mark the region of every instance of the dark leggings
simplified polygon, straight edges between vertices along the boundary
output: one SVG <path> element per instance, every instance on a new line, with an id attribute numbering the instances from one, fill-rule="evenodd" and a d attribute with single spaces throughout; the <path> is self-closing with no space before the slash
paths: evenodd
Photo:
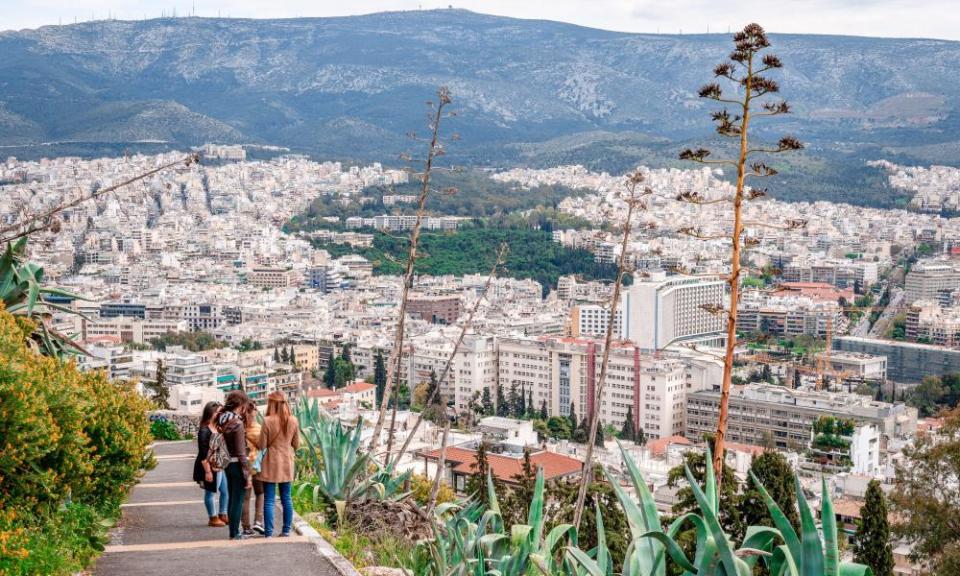
<path id="1" fill-rule="evenodd" d="M 226 469 L 229 498 L 228 516 L 229 524 L 229 534 L 230 538 L 234 538 L 240 535 L 240 528 L 246 489 L 246 481 L 244 477 L 242 466 L 236 462 L 231 462 Z"/>

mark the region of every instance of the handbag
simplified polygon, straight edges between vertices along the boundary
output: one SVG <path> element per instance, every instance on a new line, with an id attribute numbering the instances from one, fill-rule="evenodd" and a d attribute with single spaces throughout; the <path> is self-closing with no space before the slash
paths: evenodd
<path id="1" fill-rule="evenodd" d="M 267 448 L 264 448 L 258 452 L 257 456 L 254 460 L 252 464 L 252 469 L 255 473 L 259 474 L 262 469 L 262 462 L 265 455 L 267 451 Z"/>

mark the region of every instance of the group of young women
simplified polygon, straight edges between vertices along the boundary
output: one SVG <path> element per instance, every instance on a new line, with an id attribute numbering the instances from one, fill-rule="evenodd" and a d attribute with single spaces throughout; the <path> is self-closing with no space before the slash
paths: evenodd
<path id="1" fill-rule="evenodd" d="M 258 423 L 258 408 L 241 389 L 228 392 L 223 405 L 212 401 L 204 407 L 197 437 L 199 447 L 192 478 L 205 490 L 204 501 L 210 527 L 229 526 L 229 538 L 242 539 L 261 534 L 265 537 L 274 537 L 274 517 L 276 496 L 279 491 L 283 515 L 280 537 L 290 536 L 293 516 L 291 485 L 294 478 L 294 456 L 299 444 L 299 424 L 291 412 L 286 396 L 279 391 L 269 394 L 266 415 L 262 424 Z M 230 462 L 222 469 L 216 469 L 209 455 L 224 446 Z M 219 492 L 219 506 L 215 507 L 215 497 Z M 253 514 L 251 519 L 251 499 L 253 503 Z"/>

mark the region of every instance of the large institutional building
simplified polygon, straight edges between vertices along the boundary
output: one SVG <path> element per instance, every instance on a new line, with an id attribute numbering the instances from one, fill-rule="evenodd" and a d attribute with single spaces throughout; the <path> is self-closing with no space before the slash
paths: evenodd
<path id="1" fill-rule="evenodd" d="M 663 271 L 657 271 L 627 288 L 619 306 L 622 312 L 621 333 L 622 339 L 634 341 L 642 350 L 661 350 L 672 344 L 684 342 L 698 342 L 708 345 L 722 344 L 723 318 L 704 307 L 722 307 L 723 303 L 725 282 L 719 279 L 710 279 L 682 276 L 667 276 Z"/>

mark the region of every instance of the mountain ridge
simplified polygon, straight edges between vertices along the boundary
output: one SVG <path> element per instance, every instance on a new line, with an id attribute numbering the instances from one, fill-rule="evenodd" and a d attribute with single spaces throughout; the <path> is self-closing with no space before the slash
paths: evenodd
<path id="1" fill-rule="evenodd" d="M 544 20 L 522 20 L 453 9 L 383 12 L 360 16 L 256 20 L 193 17 L 129 21 L 100 21 L 0 33 L 0 145 L 26 156 L 37 153 L 25 145 L 54 141 L 79 140 L 106 147 L 134 140 L 165 140 L 172 146 L 195 146 L 206 141 L 277 145 L 322 157 L 388 161 L 412 147 L 404 134 L 424 128 L 422 104 L 443 84 L 451 88 L 460 116 L 447 126 L 463 138 L 449 149 L 453 161 L 485 166 L 542 165 L 564 159 L 598 169 L 621 170 L 638 161 L 670 166 L 680 145 L 713 140 L 707 105 L 695 95 L 700 85 L 711 80 L 711 68 L 730 51 L 728 34 L 631 34 Z M 925 163 L 960 143 L 960 41 L 772 33 L 773 50 L 785 63 L 780 85 L 797 113 L 757 127 L 760 140 L 790 132 L 811 145 L 803 160 L 789 160 L 781 185 L 802 192 L 789 173 L 811 158 L 826 167 L 810 180 L 840 178 L 828 187 L 844 189 L 853 178 L 843 166 L 862 167 L 866 160 L 884 157 L 902 163 Z M 865 191 L 876 197 L 883 191 L 872 187 Z"/>

